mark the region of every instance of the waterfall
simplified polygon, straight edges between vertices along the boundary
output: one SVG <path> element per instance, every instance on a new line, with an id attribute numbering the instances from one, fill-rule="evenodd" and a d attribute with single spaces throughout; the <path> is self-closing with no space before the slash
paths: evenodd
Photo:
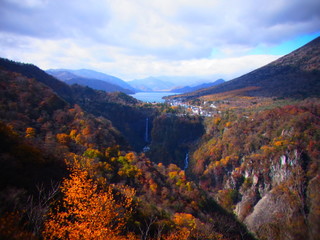
<path id="1" fill-rule="evenodd" d="M 188 153 L 186 153 L 185 160 L 184 170 L 186 170 L 188 167 L 189 161 L 189 157 Z"/>
<path id="2" fill-rule="evenodd" d="M 146 118 L 146 122 L 145 135 L 145 142 L 149 142 L 148 135 L 148 120 L 149 122 L 148 118 Z"/>
<path id="3" fill-rule="evenodd" d="M 147 144 L 143 149 L 142 151 L 145 153 L 149 151 L 150 149 L 149 145 L 148 147 L 149 139 L 149 120 L 150 119 L 146 118 L 145 134 L 145 141 Z"/>

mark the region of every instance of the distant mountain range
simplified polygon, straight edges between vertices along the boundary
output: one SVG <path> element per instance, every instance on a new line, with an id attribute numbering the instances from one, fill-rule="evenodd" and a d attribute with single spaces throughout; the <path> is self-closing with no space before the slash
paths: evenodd
<path id="1" fill-rule="evenodd" d="M 115 91 L 123 92 L 129 94 L 135 93 L 137 89 L 135 89 L 127 83 L 119 78 L 99 72 L 91 70 L 85 69 L 76 70 L 62 69 L 50 69 L 45 72 L 51 75 L 62 81 L 66 82 L 68 84 L 78 84 L 84 86 L 88 86 L 94 89 L 101 90 L 108 92 L 117 92 Z"/>
<path id="2" fill-rule="evenodd" d="M 175 98 L 182 97 L 186 99 L 191 99 L 203 96 L 236 90 L 243 90 L 244 95 L 253 96 L 278 97 L 305 98 L 306 97 L 320 97 L 320 36 L 314 40 L 289 54 L 280 58 L 269 64 L 244 75 L 222 84 L 182 95 L 175 96 Z"/>
<path id="3" fill-rule="evenodd" d="M 225 80 L 221 79 L 219 79 L 213 82 L 204 83 L 191 87 L 192 86 L 188 86 L 180 88 L 175 88 L 171 90 L 171 92 L 180 93 L 186 93 L 196 91 L 205 88 L 207 88 L 221 84 L 225 82 Z"/>
<path id="4" fill-rule="evenodd" d="M 164 81 L 158 78 L 154 77 L 147 77 L 149 78 L 139 79 L 133 80 L 128 82 L 131 86 L 142 91 L 169 91 L 175 86 L 172 82 L 166 81 Z"/>
<path id="5" fill-rule="evenodd" d="M 141 79 L 137 79 L 127 82 L 133 87 L 141 91 L 169 91 L 179 93 L 185 93 L 198 90 L 202 88 L 205 88 L 219 84 L 224 82 L 224 80 L 220 79 L 216 82 L 212 82 L 208 79 L 201 79 L 198 77 L 191 77 L 185 76 L 187 77 L 175 76 L 160 76 L 156 77 L 150 77 Z"/>

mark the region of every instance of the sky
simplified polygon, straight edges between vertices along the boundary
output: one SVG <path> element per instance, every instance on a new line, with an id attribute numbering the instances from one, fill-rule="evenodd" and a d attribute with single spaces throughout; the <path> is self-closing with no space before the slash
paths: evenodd
<path id="1" fill-rule="evenodd" d="M 270 62 L 294 50 L 320 35 L 320 0 L 314 0 L 158 0 L 0 0 L 0 57 L 36 65 L 43 69 L 52 69 L 59 68 L 76 69 L 87 68 L 119 77 L 126 81 L 153 76 L 195 76 L 214 80 L 220 78 L 228 80 L 246 73 Z"/>

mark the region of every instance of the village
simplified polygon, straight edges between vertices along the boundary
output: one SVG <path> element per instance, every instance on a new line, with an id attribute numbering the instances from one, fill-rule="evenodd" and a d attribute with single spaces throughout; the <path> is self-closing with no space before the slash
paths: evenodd
<path id="1" fill-rule="evenodd" d="M 217 107 L 214 103 L 205 101 L 196 105 L 193 105 L 189 103 L 184 102 L 179 99 L 168 99 L 164 102 L 174 108 L 179 108 L 181 112 L 179 113 L 182 115 L 197 115 L 205 117 L 212 117 L 216 114 L 220 112 Z"/>

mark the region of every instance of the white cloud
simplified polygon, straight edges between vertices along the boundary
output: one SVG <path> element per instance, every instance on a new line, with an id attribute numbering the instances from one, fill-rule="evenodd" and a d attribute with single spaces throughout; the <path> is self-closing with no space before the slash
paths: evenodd
<path id="1" fill-rule="evenodd" d="M 225 1 L 211 0 L 152 0 L 108 0 L 104 1 L 96 0 L 29 0 L 25 1 L 9 0 L 0 0 L 1 7 L 0 12 L 0 55 L 11 59 L 34 63 L 43 68 L 63 67 L 68 68 L 91 68 L 128 79 L 143 77 L 150 75 L 200 75 L 220 75 L 228 78 L 253 69 L 274 60 L 277 56 L 269 56 L 257 55 L 247 56 L 250 51 L 258 46 L 273 47 L 300 35 L 313 33 L 320 30 L 320 2 L 316 0 L 274 0 L 266 1 L 248 0 L 244 1 L 236 0 Z"/>

